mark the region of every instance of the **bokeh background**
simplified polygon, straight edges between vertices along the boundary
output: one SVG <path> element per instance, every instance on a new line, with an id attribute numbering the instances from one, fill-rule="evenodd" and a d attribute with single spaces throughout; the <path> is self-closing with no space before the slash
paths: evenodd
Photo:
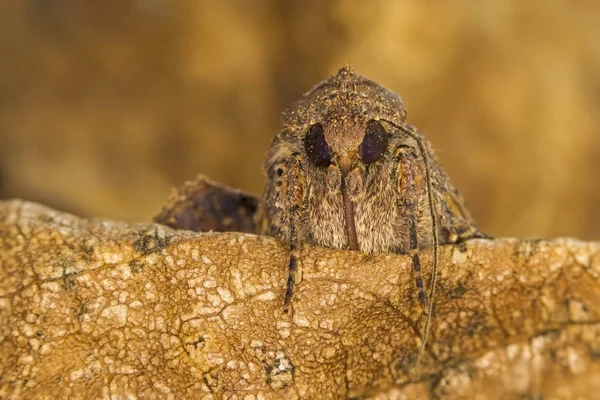
<path id="1" fill-rule="evenodd" d="M 130 222 L 149 221 L 167 197 L 171 188 L 201 172 L 221 182 L 259 194 L 263 184 L 261 165 L 271 139 L 278 128 L 280 112 L 297 97 L 345 63 L 400 94 L 408 110 L 409 121 L 424 131 L 484 230 L 495 236 L 600 238 L 600 1 L 534 1 L 506 0 L 441 2 L 424 0 L 407 1 L 229 0 L 224 1 L 128 0 L 102 1 L 60 0 L 0 1 L 0 197 L 29 199 L 84 216 L 110 217 Z"/>

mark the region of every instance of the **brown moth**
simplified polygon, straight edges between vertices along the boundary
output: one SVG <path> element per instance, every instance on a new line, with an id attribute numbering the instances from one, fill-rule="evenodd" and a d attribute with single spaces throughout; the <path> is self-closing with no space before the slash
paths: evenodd
<path id="1" fill-rule="evenodd" d="M 406 111 L 399 96 L 372 81 L 354 73 L 350 67 L 345 66 L 330 78 L 320 83 L 302 97 L 283 114 L 282 128 L 273 141 L 264 166 L 267 182 L 260 202 L 253 200 L 251 196 L 213 183 L 202 177 L 198 179 L 200 189 L 192 194 L 193 201 L 184 204 L 182 199 L 190 197 L 188 193 L 177 192 L 155 221 L 179 228 L 193 226 L 199 230 L 230 226 L 246 231 L 274 236 L 288 242 L 290 251 L 289 272 L 283 306 L 287 313 L 293 295 L 300 245 L 306 243 L 340 249 L 357 250 L 366 253 L 411 253 L 419 304 L 427 315 L 418 361 L 422 356 L 433 309 L 438 245 L 463 241 L 470 238 L 485 236 L 476 226 L 461 196 L 437 161 L 428 141 L 418 130 L 406 123 Z M 432 278 L 429 296 L 425 294 L 419 250 L 433 248 Z M 228 223 L 214 223 L 226 219 Z"/>

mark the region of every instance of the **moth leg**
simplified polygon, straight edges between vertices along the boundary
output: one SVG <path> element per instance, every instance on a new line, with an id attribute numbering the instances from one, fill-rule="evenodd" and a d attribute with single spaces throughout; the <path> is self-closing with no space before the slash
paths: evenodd
<path id="1" fill-rule="evenodd" d="M 414 216 L 409 216 L 410 242 L 410 246 L 412 254 L 412 266 L 416 275 L 415 280 L 419 304 L 424 314 L 428 314 L 428 300 L 424 286 L 420 257 L 418 253 L 418 238 L 416 225 Z"/>
<path id="2" fill-rule="evenodd" d="M 299 248 L 301 236 L 299 233 L 301 218 L 301 213 L 304 207 L 305 197 L 304 183 L 305 179 L 300 155 L 293 154 L 283 169 L 281 184 L 282 199 L 284 204 L 283 210 L 287 210 L 288 237 L 290 248 L 290 256 L 288 268 L 288 277 L 286 287 L 284 302 L 284 312 L 287 313 L 292 299 L 298 264 L 299 252 Z"/>
<path id="3" fill-rule="evenodd" d="M 297 265 L 297 261 L 299 257 L 298 250 L 298 241 L 297 228 L 296 224 L 299 219 L 299 206 L 292 206 L 289 211 L 289 220 L 290 224 L 289 231 L 290 255 L 288 267 L 288 277 L 286 287 L 284 302 L 284 312 L 288 313 L 293 293 L 294 286 L 296 279 Z"/>
<path id="4" fill-rule="evenodd" d="M 402 214 L 407 216 L 408 222 L 409 240 L 408 247 L 409 251 L 412 255 L 412 266 L 415 273 L 415 282 L 417 289 L 417 293 L 419 304 L 424 313 L 428 315 L 428 302 L 423 279 L 420 256 L 418 252 L 419 248 L 419 224 L 424 218 L 424 209 L 422 205 L 422 200 L 426 194 L 423 186 L 422 177 L 424 173 L 421 167 L 421 163 L 414 148 L 406 145 L 400 145 L 395 152 L 395 158 L 398 163 L 397 172 L 399 178 L 398 183 L 398 189 L 401 196 L 401 210 Z"/>

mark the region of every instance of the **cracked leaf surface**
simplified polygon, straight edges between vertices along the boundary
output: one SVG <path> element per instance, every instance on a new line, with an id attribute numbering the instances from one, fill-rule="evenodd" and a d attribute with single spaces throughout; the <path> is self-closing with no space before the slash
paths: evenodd
<path id="1" fill-rule="evenodd" d="M 442 248 L 435 312 L 428 351 L 417 379 L 414 368 L 424 318 L 417 303 L 409 256 L 387 254 L 369 255 L 304 245 L 301 253 L 302 281 L 297 287 L 291 315 L 281 313 L 288 255 L 283 245 L 272 238 L 236 233 L 197 233 L 177 231 L 158 225 L 131 225 L 105 220 L 85 220 L 31 203 L 0 201 L 0 352 L 2 359 L 0 398 L 37 397 L 107 398 L 118 395 L 134 398 L 300 398 L 365 396 L 379 398 L 471 398 L 475 393 L 485 398 L 513 398 L 543 394 L 545 398 L 592 398 L 600 391 L 598 355 L 600 351 L 600 244 L 567 239 L 551 241 L 479 240 Z M 429 265 L 431 253 L 422 252 L 423 265 Z"/>

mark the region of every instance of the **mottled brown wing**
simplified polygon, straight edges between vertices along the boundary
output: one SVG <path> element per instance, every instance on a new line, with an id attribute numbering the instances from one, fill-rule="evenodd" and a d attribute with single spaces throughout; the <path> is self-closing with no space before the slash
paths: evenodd
<path id="1" fill-rule="evenodd" d="M 200 174 L 195 180 L 187 182 L 182 186 L 174 190 L 161 211 L 154 219 L 155 222 L 177 229 L 182 229 L 196 231 L 216 231 L 221 232 L 230 231 L 256 233 L 257 229 L 253 218 L 257 210 L 259 201 L 257 197 L 243 192 L 214 182 Z"/>
<path id="2" fill-rule="evenodd" d="M 485 238 L 490 236 L 479 230 L 473 218 L 465 205 L 465 201 L 443 170 L 437 165 L 438 171 L 438 176 L 445 178 L 434 185 L 438 191 L 437 197 L 439 202 L 440 236 L 440 244 L 461 242 L 473 238 Z"/>

